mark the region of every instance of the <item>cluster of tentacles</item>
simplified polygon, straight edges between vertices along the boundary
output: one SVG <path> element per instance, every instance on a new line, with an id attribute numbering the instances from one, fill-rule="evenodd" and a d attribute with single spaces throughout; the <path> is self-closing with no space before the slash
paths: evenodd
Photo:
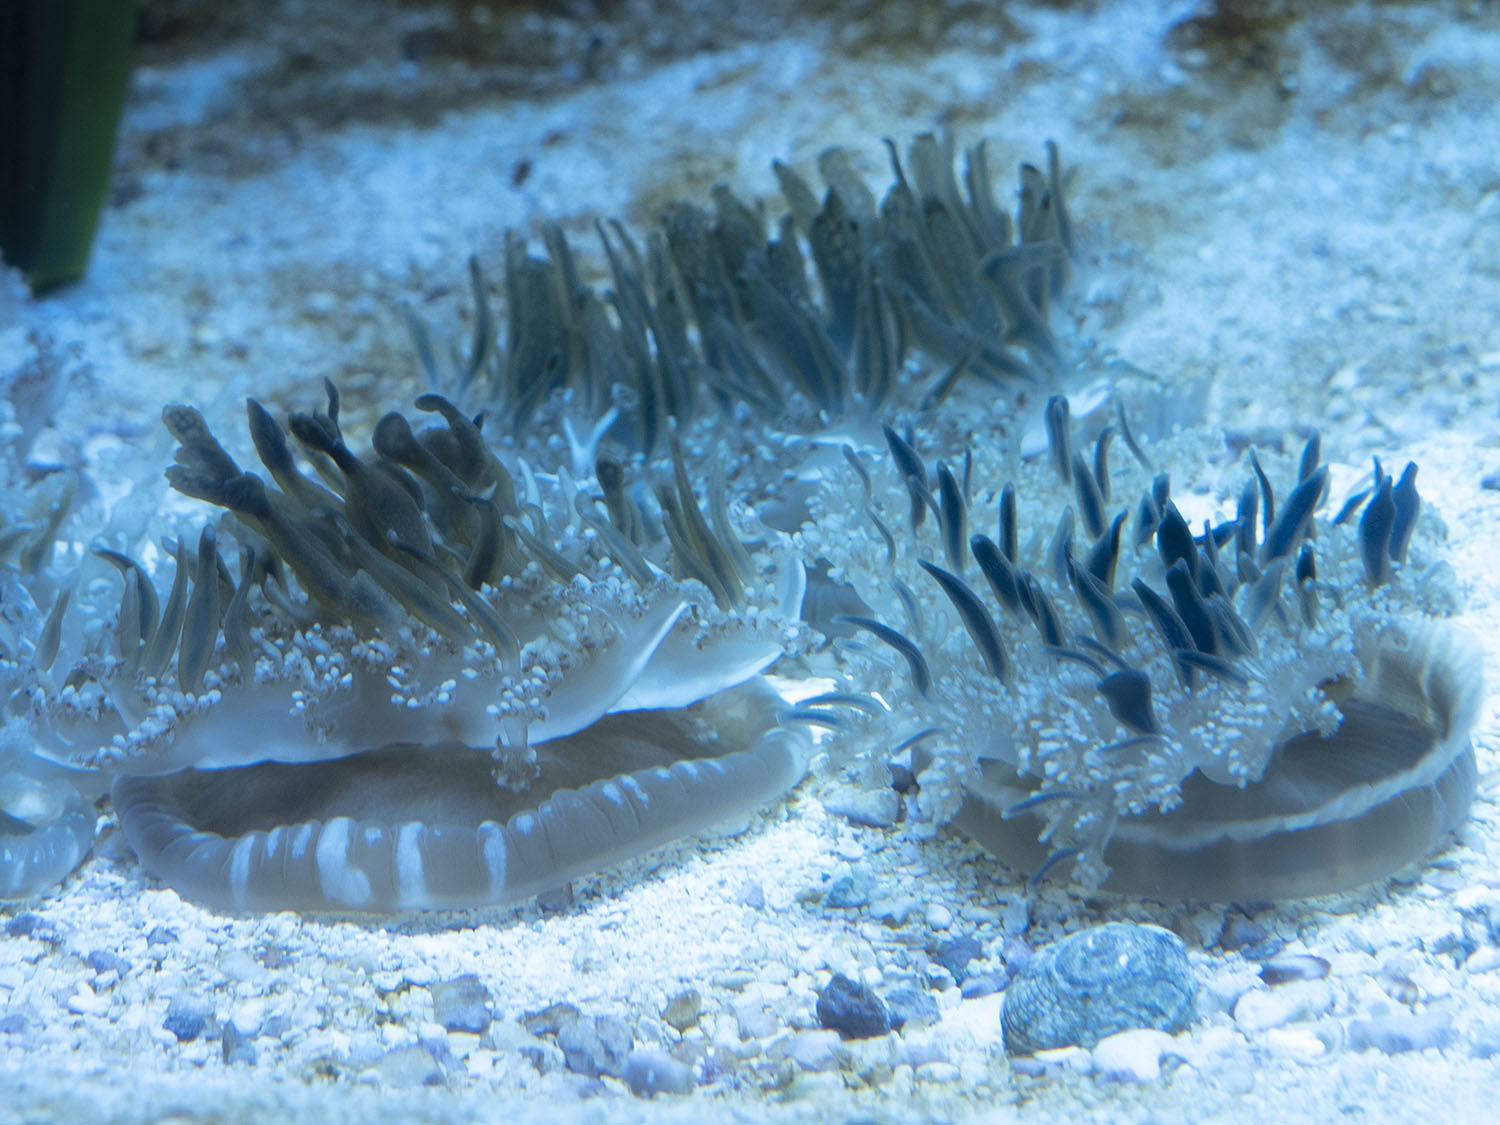
<path id="1" fill-rule="evenodd" d="M 27 897 L 67 877 L 91 846 L 95 797 L 109 788 L 122 831 L 149 870 L 184 895 L 219 908 L 389 911 L 511 902 L 767 803 L 803 776 L 816 727 L 887 707 L 907 722 L 921 816 L 960 828 L 1021 870 L 1156 896 L 1271 898 L 1314 894 L 1376 879 L 1436 848 L 1463 819 L 1475 780 L 1467 733 L 1478 691 L 1478 663 L 1440 618 L 1445 585 L 1410 467 L 1394 481 L 1381 470 L 1330 519 L 1320 513 L 1335 476 L 1312 439 L 1295 465 L 1264 451 L 1228 489 L 1224 437 L 1199 428 L 1151 443 L 1151 455 L 1186 472 L 1175 491 L 1124 423 L 1093 424 L 1091 454 L 1060 396 L 1047 403 L 1047 462 L 1020 457 L 1019 388 L 1068 368 L 1047 321 L 1074 254 L 1056 149 L 1044 172 L 1023 164 L 1016 219 L 996 205 L 982 146 L 968 150 L 961 191 L 949 142 L 921 136 L 879 203 L 839 150 L 822 156 L 823 200 L 790 168 L 776 166 L 789 209 L 770 238 L 761 212 L 719 188 L 713 214 L 679 203 L 641 248 L 617 225 L 600 230 L 612 288 L 590 287 L 559 229 L 547 228 L 545 259 L 507 242 L 504 345 L 475 264 L 475 328 L 467 356 L 448 362 L 420 317 L 407 315 L 433 393 L 416 400 L 433 425 L 386 413 L 360 453 L 346 441 L 338 394 L 283 423 L 251 399 L 247 427 L 260 469 L 244 470 L 194 407 L 167 406 L 162 418 L 178 445 L 170 485 L 225 514 L 153 545 L 140 520 L 71 512 L 67 484 L 8 488 L 0 550 L 0 687 L 7 701 L 0 755 L 0 898 Z M 790 710 L 761 673 L 778 669 L 838 684 Z M 1139 467 L 1110 459 L 1118 437 Z M 994 507 L 993 532 L 972 514 Z"/>
<path id="2" fill-rule="evenodd" d="M 896 485 L 880 491 L 862 463 L 861 519 L 875 534 L 844 525 L 821 546 L 864 599 L 887 608 L 843 617 L 903 657 L 919 732 L 911 745 L 924 806 L 1039 880 L 1068 860 L 1081 883 L 1158 897 L 1269 899 L 1325 893 L 1364 884 L 1433 851 L 1465 818 L 1476 780 L 1468 734 L 1482 687 L 1473 645 L 1431 616 L 1446 586 L 1421 536 L 1414 464 L 1395 480 L 1376 464 L 1371 480 L 1328 519 L 1319 513 L 1332 478 L 1315 432 L 1296 464 L 1292 486 L 1280 500 L 1255 450 L 1249 451 L 1245 482 L 1196 534 L 1174 500 L 1167 474 L 1151 476 L 1132 512 L 1109 502 L 1137 472 L 1111 465 L 1112 440 L 1123 436 L 1142 469 L 1150 462 L 1123 422 L 1100 428 L 1091 452 L 1076 448 L 1065 398 L 1047 402 L 1048 466 L 1024 465 L 1025 482 L 991 493 L 992 531 L 973 529 L 971 473 L 928 467 L 907 438 L 886 430 Z M 887 558 L 876 581 L 858 581 L 854 559 L 877 548 Z M 910 538 L 892 535 L 890 509 L 909 505 Z M 1200 465 L 1225 460 L 1223 445 L 1200 444 Z M 1046 520 L 1028 546 L 1022 510 Z"/>
<path id="3" fill-rule="evenodd" d="M 65 605 L 31 648 L 30 681 L 12 699 L 24 702 L 32 754 L 75 769 L 85 789 L 113 777 L 113 800 L 124 833 L 148 867 L 187 896 L 227 908 L 388 910 L 490 904 L 520 899 L 700 827 L 750 811 L 798 780 L 806 761 L 807 734 L 778 726 L 781 705 L 755 678 L 798 644 L 802 572 L 793 558 L 752 558 L 717 505 L 705 516 L 681 468 L 651 496 L 603 468 L 600 492 L 507 470 L 470 420 L 437 395 L 418 401 L 441 421 L 417 432 L 395 412 L 378 421 L 371 453 L 361 457 L 346 445 L 332 386 L 326 411 L 291 415 L 289 436 L 260 403 L 247 403 L 252 440 L 272 484 L 240 468 L 192 407 L 168 406 L 163 420 L 180 445 L 168 477 L 177 490 L 228 509 L 230 518 L 202 529 L 194 552 L 179 538 L 168 545 L 176 573 L 164 599 L 141 564 L 111 549 L 96 549 L 124 581 L 116 612 L 69 628 Z M 218 548 L 226 535 L 240 543 L 237 576 Z M 38 863 L 8 894 L 37 889 L 44 867 Z"/>
<path id="4" fill-rule="evenodd" d="M 895 181 L 878 203 L 844 151 L 828 149 L 818 163 L 828 187 L 821 202 L 793 168 L 774 165 L 789 207 L 771 238 L 763 214 L 720 186 L 712 216 L 690 202 L 675 203 L 641 250 L 621 225 L 597 228 L 610 268 L 611 287 L 603 296 L 585 282 L 560 228 L 545 227 L 546 258 L 529 257 L 520 239 L 508 240 L 503 289 L 509 314 L 501 347 L 479 265 L 470 262 L 476 312 L 468 357 L 444 361 L 427 325 L 408 309 L 408 319 L 428 381 L 466 403 L 496 408 L 516 433 L 524 429 L 540 406 L 563 391 L 593 429 L 588 442 L 575 437 L 575 465 L 606 435 L 626 449 L 651 455 L 673 422 L 680 424 L 745 407 L 761 426 L 814 431 L 847 418 L 869 420 L 890 404 L 936 406 L 966 374 L 993 385 L 1043 379 L 1064 367 L 1049 322 L 1049 303 L 1062 290 L 1073 245 L 1057 149 L 1049 143 L 1047 172 L 1022 164 L 1015 220 L 996 201 L 983 144 L 966 151 L 962 193 L 954 176 L 952 141 L 926 134 L 911 145 L 909 182 L 894 145 L 887 141 Z M 907 395 L 917 354 L 923 361 L 920 396 Z"/>

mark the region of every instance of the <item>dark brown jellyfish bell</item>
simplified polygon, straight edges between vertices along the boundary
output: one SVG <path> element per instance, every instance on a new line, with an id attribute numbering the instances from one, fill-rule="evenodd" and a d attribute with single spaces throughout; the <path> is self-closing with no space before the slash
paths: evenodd
<path id="1" fill-rule="evenodd" d="M 122 831 L 146 868 L 186 898 L 223 910 L 394 911 L 492 906 L 521 900 L 708 826 L 743 818 L 799 781 L 810 753 L 810 736 L 779 725 L 784 704 L 761 676 L 793 639 L 806 581 L 792 556 L 754 563 L 721 513 L 706 518 L 679 461 L 671 501 L 671 544 L 635 538 L 603 521 L 594 496 L 545 494 L 523 465 L 519 486 L 465 417 L 426 397 L 444 421 L 410 438 L 388 415 L 373 453 L 360 457 L 345 442 L 334 388 L 322 413 L 292 416 L 291 431 L 324 482 L 313 482 L 270 413 L 250 403 L 251 436 L 276 488 L 237 466 L 190 407 L 167 407 L 163 419 L 181 444 L 168 476 L 179 490 L 230 510 L 221 526 L 243 544 L 237 582 L 208 528 L 193 569 L 179 540 L 177 577 L 160 615 L 144 612 L 134 564 L 117 565 L 126 581 L 110 698 L 125 701 L 131 713 L 64 711 L 51 724 L 58 759 L 107 771 Z M 708 575 L 715 583 L 676 580 L 668 570 Z"/>
<path id="2" fill-rule="evenodd" d="M 1346 891 L 1377 881 L 1440 850 L 1466 819 L 1478 776 L 1469 734 L 1482 697 L 1481 663 L 1476 643 L 1455 627 L 1436 622 L 1392 623 L 1379 638 L 1369 678 L 1338 704 L 1340 723 L 1334 732 L 1296 731 L 1280 741 L 1261 780 L 1243 787 L 1216 782 L 1197 771 L 1183 783 L 1178 807 L 1119 820 L 1104 851 L 1107 891 L 1166 900 L 1242 901 L 1292 899 Z M 1048 848 L 1039 842 L 1040 814 L 1004 815 L 1028 794 L 1015 784 L 1015 769 L 981 759 L 979 772 L 953 825 L 988 849 L 1024 870 L 1038 870 L 1047 858 Z"/>
<path id="3" fill-rule="evenodd" d="M 969 538 L 972 567 L 954 542 L 983 518 L 956 487 L 952 499 L 932 499 L 931 474 L 908 437 L 892 442 L 892 470 L 866 510 L 913 513 L 911 541 L 892 567 L 912 580 L 859 584 L 871 612 L 846 619 L 864 633 L 841 644 L 860 676 L 902 678 L 911 721 L 936 732 L 912 750 L 920 814 L 963 831 L 1035 882 L 1062 875 L 1083 886 L 1167 899 L 1246 900 L 1296 898 L 1341 891 L 1376 881 L 1440 848 L 1465 820 L 1477 780 L 1469 735 L 1482 693 L 1482 660 L 1474 642 L 1447 620 L 1452 592 L 1436 517 L 1424 520 L 1411 465 L 1396 480 L 1379 467 L 1334 514 L 1321 512 L 1334 477 L 1315 431 L 1298 458 L 1253 450 L 1238 469 L 1220 434 L 1205 428 L 1174 435 L 1177 459 L 1195 458 L 1211 479 L 1178 489 L 1127 439 L 1141 470 L 1109 463 L 1109 437 L 1128 433 L 1123 414 L 1100 430 L 1088 459 L 1065 400 L 1054 398 L 1045 409 L 1050 460 L 1020 464 L 1022 488 L 1008 482 L 995 492 L 998 526 Z M 819 545 L 850 574 L 879 539 L 860 524 Z M 1122 485 L 1143 487 L 1134 511 L 1118 506 Z M 936 534 L 915 517 L 935 513 Z M 1291 481 L 1278 499 L 1271 477 Z"/>
<path id="4" fill-rule="evenodd" d="M 716 824 L 742 819 L 795 784 L 804 772 L 810 743 L 806 733 L 776 726 L 779 699 L 756 683 L 694 709 L 612 714 L 579 733 L 536 747 L 531 781 L 498 786 L 491 752 L 452 746 L 394 745 L 324 762 L 262 764 L 118 779 L 111 794 L 124 832 L 145 867 L 190 900 L 228 911 L 390 912 L 494 906 L 517 902 Z"/>

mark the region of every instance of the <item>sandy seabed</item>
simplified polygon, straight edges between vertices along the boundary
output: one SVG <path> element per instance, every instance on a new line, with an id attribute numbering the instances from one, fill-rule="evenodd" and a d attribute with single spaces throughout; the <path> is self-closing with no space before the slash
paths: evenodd
<path id="1" fill-rule="evenodd" d="M 271 4 L 262 30 L 210 26 L 142 48 L 123 127 L 115 186 L 87 280 L 57 295 L 0 309 L 0 367 L 46 345 L 78 371 L 43 448 L 128 480 L 171 459 L 159 406 L 185 400 L 226 417 L 247 392 L 280 405 L 305 404 L 324 375 L 375 409 L 407 402 L 421 387 L 397 305 L 407 300 L 444 331 L 459 332 L 468 254 L 498 268 L 504 233 L 558 220 L 590 255 L 593 220 L 617 215 L 639 230 L 672 197 L 702 200 L 717 181 L 780 210 L 773 158 L 811 172 L 822 148 L 845 145 L 875 186 L 888 182 L 882 139 L 948 128 L 962 144 L 988 138 L 996 176 L 1056 139 L 1069 166 L 1084 259 L 1062 313 L 1092 352 L 1202 391 L 1206 421 L 1251 435 L 1322 429 L 1324 457 L 1350 465 L 1419 463 L 1424 501 L 1444 519 L 1468 626 L 1500 668 L 1500 492 L 1482 483 L 1499 472 L 1500 20 L 1490 4 L 1219 4 L 1245 19 L 1196 17 L 1197 5 L 1101 0 L 1067 5 L 861 5 L 673 39 L 643 5 L 620 5 L 613 31 L 593 38 L 565 15 L 502 11 L 562 60 L 534 74 L 512 58 L 501 80 L 439 33 L 458 9 L 395 4 Z M 1021 888 L 966 842 L 856 826 L 824 809 L 837 771 L 817 775 L 741 833 L 683 842 L 620 871 L 579 882 L 567 909 L 520 908 L 387 924 L 218 916 L 183 902 L 142 873 L 106 813 L 93 857 L 56 894 L 0 913 L 0 1016 L 14 1013 L 0 1067 L 0 1117 L 17 1120 L 487 1120 L 1037 1119 L 1172 1120 L 1484 1119 L 1500 1091 L 1500 958 L 1492 948 L 1454 955 L 1468 917 L 1497 903 L 1496 708 L 1487 701 L 1475 734 L 1481 790 L 1457 846 L 1380 888 L 1257 912 L 1271 936 L 1332 963 L 1330 978 L 1278 1027 L 1244 1029 L 1225 1011 L 1255 966 L 1216 945 L 1227 909 L 1097 901 L 1048 890 L 1031 906 L 1030 941 L 1111 917 L 1157 922 L 1184 936 L 1203 986 L 1202 1014 L 1153 1081 L 1131 1081 L 1063 1064 L 1038 1077 L 1018 1073 L 1000 1048 L 996 995 L 944 999 L 943 1018 L 922 1035 L 830 1049 L 815 1037 L 814 994 L 834 971 L 898 981 L 944 937 L 970 934 L 994 952 L 1026 917 Z M 668 1046 L 698 1039 L 717 1067 L 692 1094 L 639 1100 L 615 1080 L 591 1083 L 537 1052 L 518 1021 L 558 1001 L 622 1019 Z M 1392 1054 L 1342 1043 L 1336 1028 L 1389 1010 L 1445 1021 L 1445 1046 Z M 446 1032 L 434 1020 L 431 986 L 473 972 L 488 986 L 494 1021 L 484 1035 Z M 213 1034 L 182 1040 L 163 1023 L 179 996 L 197 997 L 215 1025 L 260 1029 L 232 1061 Z M 832 880 L 856 868 L 870 879 L 868 910 L 827 909 Z M 704 997 L 698 1025 L 680 1033 L 661 1014 L 686 989 Z M 422 1047 L 431 1067 L 383 1063 L 405 1046 Z"/>

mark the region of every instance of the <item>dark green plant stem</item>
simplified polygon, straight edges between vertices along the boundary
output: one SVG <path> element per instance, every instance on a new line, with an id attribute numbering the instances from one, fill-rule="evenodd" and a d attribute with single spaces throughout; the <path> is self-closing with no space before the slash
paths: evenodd
<path id="1" fill-rule="evenodd" d="M 0 248 L 7 263 L 22 270 L 35 293 L 78 279 L 83 274 L 107 189 L 116 132 L 128 80 L 137 6 L 130 0 L 14 0 L 0 8 Z"/>

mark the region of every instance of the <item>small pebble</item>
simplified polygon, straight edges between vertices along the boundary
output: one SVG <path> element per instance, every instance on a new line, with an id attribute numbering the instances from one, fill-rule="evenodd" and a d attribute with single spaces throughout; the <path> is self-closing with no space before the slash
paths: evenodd
<path id="1" fill-rule="evenodd" d="M 829 814 L 842 817 L 856 826 L 875 828 L 890 828 L 896 823 L 901 811 L 901 796 L 895 791 L 888 788 L 865 790 L 843 788 L 830 793 L 822 802 Z"/>
<path id="2" fill-rule="evenodd" d="M 915 1068 L 934 1061 L 950 1061 L 944 1043 L 933 1035 L 918 1035 L 916 1036 L 903 1036 L 898 1049 L 899 1061 Z"/>
<path id="3" fill-rule="evenodd" d="M 865 858 L 867 853 L 864 845 L 857 839 L 852 836 L 842 837 L 835 841 L 832 848 L 834 855 L 844 860 L 852 863 L 861 861 Z"/>
<path id="4" fill-rule="evenodd" d="M 162 1026 L 173 1034 L 179 1042 L 195 1040 L 207 1033 L 212 1016 L 212 1007 L 205 1001 L 195 996 L 181 995 L 171 1000 Z"/>
<path id="5" fill-rule="evenodd" d="M 240 982 L 251 982 L 263 980 L 266 975 L 264 967 L 246 952 L 241 949 L 226 949 L 217 959 L 219 969 L 228 979 Z"/>
<path id="6" fill-rule="evenodd" d="M 561 1067 L 565 1067 L 565 1060 L 560 1050 L 551 1044 L 539 1043 L 535 1045 L 524 1045 L 517 1048 L 517 1053 L 528 1061 L 539 1074 L 544 1076 L 555 1072 Z"/>
<path id="7" fill-rule="evenodd" d="M 452 1060 L 452 1042 L 447 1031 L 442 1025 L 432 1021 L 421 1021 L 416 1030 L 417 1039 L 441 1064 Z M 460 1036 L 469 1035 L 472 1033 L 455 1033 Z"/>
<path id="8" fill-rule="evenodd" d="M 1463 964 L 1482 944 L 1460 932 L 1454 932 L 1437 938 L 1428 944 L 1428 951 L 1435 955 L 1445 955 L 1451 958 L 1455 966 Z"/>
<path id="9" fill-rule="evenodd" d="M 1119 1081 L 1152 1082 L 1160 1078 L 1162 1057 L 1172 1043 L 1172 1037 L 1161 1030 L 1140 1028 L 1123 1031 L 1102 1039 L 1091 1049 L 1094 1069 L 1103 1076 Z"/>
<path id="10" fill-rule="evenodd" d="M 980 942 L 970 934 L 947 940 L 939 944 L 934 954 L 934 959 L 951 973 L 955 982 L 961 985 L 967 976 L 967 967 L 970 962 L 980 958 L 983 952 Z"/>
<path id="11" fill-rule="evenodd" d="M 90 952 L 85 959 L 85 964 L 94 972 L 101 975 L 113 971 L 123 977 L 130 971 L 130 963 L 109 950 L 98 949 Z"/>
<path id="12" fill-rule="evenodd" d="M 247 1037 L 241 1033 L 234 1022 L 225 1023 L 221 1037 L 221 1051 L 223 1061 L 227 1064 L 242 1062 L 253 1065 L 256 1060 L 256 1053 L 253 1045 Z"/>
<path id="13" fill-rule="evenodd" d="M 924 991 L 908 986 L 893 988 L 886 996 L 885 1002 L 889 1012 L 891 1026 L 896 1029 L 909 1031 L 936 1023 L 942 1015 L 936 1002 L 931 995 Z"/>
<path id="14" fill-rule="evenodd" d="M 80 981 L 75 992 L 68 1000 L 68 1008 L 73 1014 L 103 1016 L 109 1010 L 109 1001 L 107 997 L 99 996 L 87 982 Z"/>
<path id="15" fill-rule="evenodd" d="M 1492 946 L 1486 946 L 1477 950 L 1466 959 L 1463 966 L 1465 972 L 1472 973 L 1482 973 L 1491 971 L 1500 966 L 1500 947 Z"/>
<path id="16" fill-rule="evenodd" d="M 1222 1024 L 1212 1024 L 1195 1030 L 1190 1039 L 1179 1039 L 1177 1043 L 1189 1061 L 1197 1068 L 1209 1068 L 1229 1062 L 1239 1063 L 1246 1057 L 1247 1045 L 1244 1036 L 1233 1028 Z"/>
<path id="17" fill-rule="evenodd" d="M 522 1021 L 523 1025 L 530 1034 L 540 1037 L 549 1035 L 556 1036 L 561 1029 L 578 1021 L 581 1017 L 581 1012 L 576 1006 L 566 1003 L 556 1003 L 540 1011 L 525 1015 Z"/>
<path id="18" fill-rule="evenodd" d="M 883 898 L 870 904 L 869 912 L 872 917 L 889 926 L 895 927 L 903 924 L 921 911 L 920 902 L 914 897 L 898 897 L 896 898 Z"/>
<path id="19" fill-rule="evenodd" d="M 1260 971 L 1260 975 L 1267 985 L 1274 986 L 1293 981 L 1320 980 L 1329 975 L 1330 963 L 1321 957 L 1305 954 L 1283 954 L 1265 962 Z"/>
<path id="20" fill-rule="evenodd" d="M 869 879 L 860 872 L 841 876 L 835 880 L 824 898 L 824 903 L 827 907 L 835 909 L 853 909 L 865 906 L 869 900 Z"/>
<path id="21" fill-rule="evenodd" d="M 759 911 L 765 908 L 765 896 L 761 881 L 751 879 L 745 882 L 739 890 L 739 902 L 750 909 Z"/>
<path id="22" fill-rule="evenodd" d="M 565 912 L 572 909 L 575 901 L 572 883 L 565 883 L 560 887 L 549 889 L 538 894 L 535 898 L 536 905 L 542 914 L 553 914 Z"/>
<path id="23" fill-rule="evenodd" d="M 979 998 L 991 995 L 1000 991 L 1006 986 L 1007 980 L 1002 974 L 988 973 L 982 973 L 966 978 L 960 987 L 960 995 L 966 1000 Z"/>
<path id="24" fill-rule="evenodd" d="M 1014 978 L 1025 964 L 1034 956 L 1034 949 L 1021 937 L 1013 935 L 1006 939 L 1001 955 L 1005 973 L 1005 979 L 1008 981 Z"/>
<path id="25" fill-rule="evenodd" d="M 1313 1019 L 1326 1013 L 1332 1008 L 1334 1001 L 1332 990 L 1325 981 L 1297 981 L 1272 989 L 1248 991 L 1234 1004 L 1233 1015 L 1235 1022 L 1244 1032 L 1251 1034 L 1298 1021 Z"/>
<path id="26" fill-rule="evenodd" d="M 1308 1063 L 1320 1060 L 1328 1054 L 1331 1048 L 1327 1039 L 1309 1026 L 1301 1025 L 1292 1027 L 1272 1028 L 1264 1033 L 1264 1043 L 1274 1054 L 1299 1062 Z"/>
<path id="27" fill-rule="evenodd" d="M 1270 932 L 1258 922 L 1240 915 L 1235 915 L 1225 922 L 1219 940 L 1221 948 L 1229 952 L 1240 952 L 1247 960 L 1258 961 L 1273 957 L 1285 947 L 1286 941 Z"/>
<path id="28" fill-rule="evenodd" d="M 741 1040 L 766 1039 L 774 1035 L 779 1025 L 776 1015 L 760 1000 L 740 1002 L 734 1009 L 737 1030 Z"/>
<path id="29" fill-rule="evenodd" d="M 1404 976 L 1399 974 L 1394 975 L 1383 972 L 1380 977 L 1381 986 L 1388 995 L 1399 1003 L 1409 1007 L 1418 1003 L 1421 999 L 1421 992 L 1415 982 Z"/>
<path id="30" fill-rule="evenodd" d="M 1251 990 L 1260 988 L 1262 984 L 1256 972 L 1249 965 L 1230 961 L 1222 964 L 1200 981 L 1199 1000 L 1199 1014 L 1218 1012 L 1231 1013 L 1240 997 Z"/>
<path id="31" fill-rule="evenodd" d="M 643 1048 L 632 1052 L 626 1061 L 623 1074 L 624 1080 L 637 1097 L 651 1097 L 661 1093 L 672 1094 L 686 1094 L 692 1087 L 692 1072 L 691 1068 L 656 1048 Z"/>
<path id="32" fill-rule="evenodd" d="M 788 1054 L 798 1065 L 807 1070 L 814 1071 L 829 1069 L 835 1061 L 835 1050 L 842 1037 L 836 1031 L 828 1030 L 802 1032 L 796 1036 L 791 1045 Z"/>
<path id="33" fill-rule="evenodd" d="M 1262 925 L 1241 915 L 1233 915 L 1225 921 L 1219 940 L 1220 947 L 1228 952 L 1235 952 L 1264 942 L 1270 935 Z"/>
<path id="34" fill-rule="evenodd" d="M 384 1043 L 379 1036 L 368 1032 L 362 1032 L 352 1037 L 345 1052 L 345 1062 L 349 1067 L 361 1069 L 371 1069 L 377 1067 L 380 1061 L 391 1048 Z"/>
<path id="35" fill-rule="evenodd" d="M 957 987 L 956 983 L 951 973 L 943 966 L 934 961 L 926 963 L 921 969 L 921 979 L 925 988 L 934 991 L 944 991 Z"/>
<path id="36" fill-rule="evenodd" d="M 566 1068 L 576 1073 L 591 1078 L 605 1072 L 608 1064 L 608 1055 L 592 1019 L 581 1018 L 559 1029 L 556 1036 L 558 1046 L 563 1051 Z"/>
<path id="37" fill-rule="evenodd" d="M 1462 889 L 1453 896 L 1454 905 L 1464 917 L 1465 930 L 1476 940 L 1490 946 L 1500 946 L 1500 890 L 1482 885 Z"/>
<path id="38" fill-rule="evenodd" d="M 410 1029 L 400 1023 L 388 1022 L 377 1026 L 377 1035 L 381 1043 L 388 1049 L 411 1045 L 416 1042 L 417 1037 Z"/>
<path id="39" fill-rule="evenodd" d="M 687 989 L 675 994 L 662 1011 L 662 1020 L 679 1032 L 683 1032 L 696 1025 L 704 1009 L 703 995 L 696 989 Z"/>
<path id="40" fill-rule="evenodd" d="M 10 937 L 29 937 L 36 936 L 40 941 L 39 929 L 44 921 L 38 914 L 27 912 L 15 916 L 6 923 L 5 934 Z"/>
<path id="41" fill-rule="evenodd" d="M 959 1068 L 950 1062 L 940 1060 L 922 1064 L 915 1069 L 915 1074 L 918 1079 L 928 1082 L 946 1084 L 957 1081 L 961 1075 Z"/>
<path id="42" fill-rule="evenodd" d="M 234 1004 L 229 1013 L 229 1021 L 245 1036 L 252 1038 L 261 1033 L 261 1028 L 266 1022 L 266 1013 L 268 1001 L 262 997 L 249 997 Z"/>
<path id="43" fill-rule="evenodd" d="M 601 1016 L 593 1020 L 584 1017 L 572 1026 L 558 1031 L 558 1044 L 567 1060 L 568 1069 L 591 1079 L 605 1073 L 616 1079 L 625 1072 L 625 1062 L 636 1037 L 618 1016 Z M 586 1059 L 582 1056 L 586 1049 Z"/>
<path id="44" fill-rule="evenodd" d="M 1093 1070 L 1092 1052 L 1079 1047 L 1064 1047 L 1053 1049 L 1041 1050 L 1030 1056 L 1019 1056 L 1011 1059 L 1010 1066 L 1018 1073 L 1034 1077 L 1065 1071 L 1083 1074 Z"/>
<path id="45" fill-rule="evenodd" d="M 1470 1034 L 1470 1055 L 1478 1059 L 1488 1059 L 1500 1054 L 1500 1022 L 1485 1022 L 1472 1028 Z M 4 1030 L 4 1026 L 0 1026 L 0 1030 Z"/>
<path id="46" fill-rule="evenodd" d="M 891 1029 L 891 1017 L 886 1005 L 866 986 L 840 973 L 835 975 L 818 997 L 816 1010 L 821 1026 L 836 1031 L 845 1039 L 868 1039 L 886 1034 Z"/>
<path id="47" fill-rule="evenodd" d="M 406 984 L 426 988 L 437 981 L 438 977 L 436 969 L 431 965 L 425 962 L 407 963 L 403 969 L 402 979 Z M 367 970 L 351 963 L 345 967 L 352 972 L 363 972 Z"/>
<path id="48" fill-rule="evenodd" d="M 490 1010 L 491 996 L 488 989 L 476 974 L 465 974 L 451 980 L 433 983 L 429 988 L 432 998 L 434 1019 L 448 1031 L 481 1034 L 488 1028 L 491 1019 Z"/>
<path id="49" fill-rule="evenodd" d="M 1000 910 L 1000 920 L 1002 928 L 1006 934 L 1018 937 L 1026 932 L 1029 926 L 1029 904 L 1025 898 L 1016 898 L 1005 901 Z"/>
<path id="50" fill-rule="evenodd" d="M 604 1050 L 600 1072 L 617 1077 L 622 1076 L 624 1064 L 634 1044 L 634 1032 L 621 1018 L 606 1014 L 595 1019 L 595 1029 Z"/>
<path id="51" fill-rule="evenodd" d="M 1448 1013 L 1440 1011 L 1414 1014 L 1402 1012 L 1388 1015 L 1350 1021 L 1348 1028 L 1348 1042 L 1351 1049 L 1358 1050 L 1373 1048 L 1390 1055 L 1451 1045 L 1456 1036 Z"/>
<path id="52" fill-rule="evenodd" d="M 383 1084 L 397 1088 L 428 1087 L 444 1086 L 446 1082 L 441 1066 L 425 1048 L 417 1045 L 411 1045 L 396 1048 L 386 1053 L 379 1062 L 378 1072 Z"/>

